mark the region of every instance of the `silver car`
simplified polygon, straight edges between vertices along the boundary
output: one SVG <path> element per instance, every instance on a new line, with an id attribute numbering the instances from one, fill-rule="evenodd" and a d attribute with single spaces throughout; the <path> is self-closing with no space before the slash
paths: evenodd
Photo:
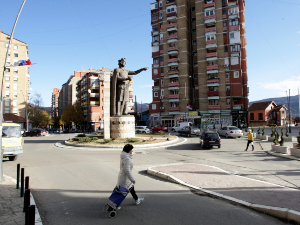
<path id="1" fill-rule="evenodd" d="M 135 129 L 135 133 L 139 132 L 142 133 L 150 133 L 150 129 L 147 128 L 147 126 L 136 126 Z"/>
<path id="2" fill-rule="evenodd" d="M 235 138 L 239 138 L 243 136 L 243 131 L 238 128 L 239 127 L 231 126 L 227 126 L 225 127 L 224 127 L 220 130 L 218 132 L 220 136 L 231 137 Z"/>

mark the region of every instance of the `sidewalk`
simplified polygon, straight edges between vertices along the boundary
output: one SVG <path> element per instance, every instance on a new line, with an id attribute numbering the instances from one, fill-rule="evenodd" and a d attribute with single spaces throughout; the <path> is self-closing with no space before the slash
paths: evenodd
<path id="1" fill-rule="evenodd" d="M 0 181 L 0 224 L 7 225 L 21 225 L 25 224 L 25 213 L 23 212 L 24 198 L 20 196 L 20 189 L 16 189 L 16 180 L 12 178 L 5 175 L 4 176 L 4 181 Z M 41 219 L 38 211 L 36 207 L 35 221 L 35 225 L 42 225 Z M 30 201 L 31 205 L 35 205 L 35 203 L 32 194 L 31 197 Z"/>
<path id="2" fill-rule="evenodd" d="M 300 191 L 295 189 L 288 188 L 270 183 L 231 174 L 219 168 L 206 165 L 196 164 L 173 164 L 171 165 L 159 166 L 148 168 L 147 172 L 151 174 L 191 188 L 200 191 L 205 194 L 223 199 L 251 208 L 282 219 L 293 221 L 300 223 Z"/>

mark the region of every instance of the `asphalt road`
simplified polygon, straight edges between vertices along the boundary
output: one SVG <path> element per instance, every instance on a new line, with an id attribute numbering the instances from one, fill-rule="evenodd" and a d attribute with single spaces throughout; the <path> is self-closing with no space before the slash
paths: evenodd
<path id="1" fill-rule="evenodd" d="M 124 201 L 121 210 L 117 212 L 116 218 L 110 219 L 107 213 L 102 210 L 116 183 L 119 169 L 119 151 L 57 148 L 54 144 L 59 141 L 67 139 L 75 134 L 56 134 L 45 137 L 25 137 L 25 153 L 19 157 L 17 161 L 12 162 L 4 160 L 4 174 L 14 177 L 16 176 L 16 164 L 20 163 L 25 170 L 25 176 L 30 176 L 30 185 L 44 225 L 109 224 L 196 224 L 211 225 L 270 224 L 274 225 L 286 223 L 258 212 L 221 200 L 195 194 L 185 187 L 148 175 L 145 170 L 151 166 L 173 163 L 199 163 L 219 167 L 230 172 L 253 178 L 270 181 L 277 184 L 284 184 L 291 187 L 300 186 L 299 175 L 299 162 L 274 157 L 266 154 L 257 145 L 255 152 L 243 152 L 246 145 L 246 139 L 222 139 L 222 149 L 215 148 L 210 150 L 199 150 L 198 137 L 187 138 L 186 142 L 181 145 L 164 148 L 154 148 L 134 151 L 134 169 L 133 173 L 137 182 L 135 188 L 139 197 L 144 197 L 145 201 L 140 205 L 136 206 L 130 194 Z"/>

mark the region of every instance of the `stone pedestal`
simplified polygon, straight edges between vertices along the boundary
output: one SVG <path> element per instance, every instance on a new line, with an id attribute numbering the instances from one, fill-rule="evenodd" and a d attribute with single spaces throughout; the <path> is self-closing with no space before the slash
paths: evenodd
<path id="1" fill-rule="evenodd" d="M 111 134 L 111 138 L 134 138 L 135 136 L 135 120 L 134 116 L 128 116 L 122 115 L 124 116 L 116 116 L 110 117 L 110 124 Z"/>

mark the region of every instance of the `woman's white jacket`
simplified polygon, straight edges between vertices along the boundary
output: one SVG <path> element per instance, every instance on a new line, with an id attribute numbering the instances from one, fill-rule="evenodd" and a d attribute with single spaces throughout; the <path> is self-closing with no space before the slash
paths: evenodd
<path id="1" fill-rule="evenodd" d="M 118 182 L 117 186 L 121 186 L 127 189 L 129 189 L 132 187 L 133 183 L 135 180 L 132 174 L 133 163 L 132 156 L 130 153 L 125 153 L 127 152 L 122 151 L 120 155 L 120 171 L 118 177 Z"/>

